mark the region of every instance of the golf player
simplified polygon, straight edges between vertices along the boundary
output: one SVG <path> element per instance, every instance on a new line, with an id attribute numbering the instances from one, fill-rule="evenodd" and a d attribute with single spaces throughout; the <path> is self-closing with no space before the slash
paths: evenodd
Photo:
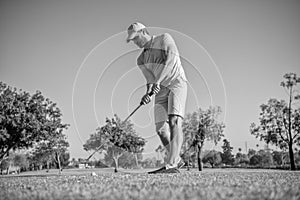
<path id="1" fill-rule="evenodd" d="M 143 104 L 147 104 L 152 101 L 153 96 L 148 94 L 155 94 L 155 100 L 154 115 L 155 121 L 156 131 L 159 136 L 162 143 L 168 152 L 168 157 L 164 167 L 148 173 L 179 173 L 178 169 L 184 165 L 184 163 L 180 156 L 180 152 L 183 142 L 182 121 L 184 116 L 187 91 L 187 81 L 183 67 L 182 67 L 178 50 L 174 41 L 170 34 L 166 33 L 159 35 L 150 35 L 148 31 L 144 25 L 138 22 L 135 22 L 128 27 L 127 43 L 131 41 L 136 45 L 143 50 L 137 59 L 137 64 L 146 80 L 146 94 L 142 96 L 141 103 Z"/>

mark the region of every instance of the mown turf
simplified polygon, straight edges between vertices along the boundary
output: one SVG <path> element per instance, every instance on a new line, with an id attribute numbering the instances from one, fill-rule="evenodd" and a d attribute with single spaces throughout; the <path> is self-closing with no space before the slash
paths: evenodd
<path id="1" fill-rule="evenodd" d="M 275 170 L 252 170 L 230 169 L 204 169 L 204 172 L 182 170 L 180 174 L 171 174 L 149 175 L 145 173 L 137 173 L 139 171 L 132 171 L 136 173 L 113 173 L 112 170 L 64 171 L 62 175 L 48 174 L 43 173 L 35 174 L 24 174 L 20 176 L 4 176 L 0 177 L 0 199 L 31 199 L 123 199 L 121 200 L 131 199 L 215 199 L 289 199 L 293 200 L 300 199 L 300 172 L 283 171 Z M 96 174 L 90 172 L 95 172 Z"/>

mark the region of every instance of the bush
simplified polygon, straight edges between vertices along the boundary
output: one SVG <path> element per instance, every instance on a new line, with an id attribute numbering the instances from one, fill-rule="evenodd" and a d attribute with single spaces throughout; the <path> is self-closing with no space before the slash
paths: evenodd
<path id="1" fill-rule="evenodd" d="M 253 155 L 250 159 L 250 160 L 249 164 L 253 166 L 256 166 L 261 164 L 262 160 L 262 156 L 261 156 L 257 154 L 255 155 Z"/>

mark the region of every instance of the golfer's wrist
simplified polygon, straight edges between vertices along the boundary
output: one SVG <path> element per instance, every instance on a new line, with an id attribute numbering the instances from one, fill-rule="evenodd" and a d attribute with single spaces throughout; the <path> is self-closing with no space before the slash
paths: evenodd
<path id="1" fill-rule="evenodd" d="M 160 85 L 161 81 L 159 80 L 158 80 L 154 82 L 153 85 Z"/>
<path id="2" fill-rule="evenodd" d="M 147 83 L 146 86 L 147 86 L 146 93 L 147 94 L 149 94 L 152 90 L 153 83 Z"/>

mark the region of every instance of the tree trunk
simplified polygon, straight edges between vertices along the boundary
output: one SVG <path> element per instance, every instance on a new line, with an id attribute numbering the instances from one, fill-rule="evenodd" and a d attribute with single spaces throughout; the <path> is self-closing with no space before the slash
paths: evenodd
<path id="1" fill-rule="evenodd" d="M 197 154 L 198 167 L 199 171 L 202 171 L 203 169 L 202 161 L 201 157 L 202 149 L 202 144 L 200 143 L 198 143 L 197 146 L 198 147 Z"/>
<path id="2" fill-rule="evenodd" d="M 114 157 L 113 160 L 114 158 L 115 166 L 115 170 L 114 170 L 116 174 L 118 171 L 118 158 Z"/>
<path id="3" fill-rule="evenodd" d="M 112 155 L 113 159 L 115 163 L 115 167 L 114 172 L 117 173 L 118 171 L 118 156 L 115 156 L 115 154 L 113 150 Z"/>
<path id="4" fill-rule="evenodd" d="M 138 157 L 137 153 L 134 154 L 135 156 L 136 167 L 139 168 Z"/>
<path id="5" fill-rule="evenodd" d="M 47 171 L 45 172 L 49 172 L 50 168 L 50 161 L 48 159 L 46 163 L 47 165 Z"/>
<path id="6" fill-rule="evenodd" d="M 293 147 L 292 149 L 293 145 L 292 147 L 292 142 L 290 142 L 289 145 L 289 150 L 290 164 L 291 170 L 296 170 L 294 156 Z"/>
<path id="7" fill-rule="evenodd" d="M 288 118 L 289 122 L 288 132 L 289 136 L 289 145 L 288 143 L 289 149 L 289 154 L 290 158 L 291 170 L 296 170 L 294 158 L 294 155 L 292 147 L 293 147 L 292 129 L 291 115 L 291 111 L 292 95 L 292 86 L 290 87 L 290 91 L 289 108 L 289 114 Z"/>
<path id="8" fill-rule="evenodd" d="M 7 157 L 9 156 L 9 152 L 16 144 L 13 145 L 7 148 L 4 152 L 2 151 L 1 150 L 0 159 L 0 163 Z"/>
<path id="9" fill-rule="evenodd" d="M 7 168 L 6 174 L 9 175 L 11 164 L 11 162 L 9 160 L 9 164 Z"/>
<path id="10" fill-rule="evenodd" d="M 190 159 L 191 155 L 190 157 L 190 152 L 188 152 L 188 156 L 187 165 L 187 171 L 191 170 L 190 169 Z"/>
<path id="11" fill-rule="evenodd" d="M 59 171 L 59 176 L 61 173 L 61 164 L 59 156 L 59 153 L 56 153 L 57 160 Z"/>

